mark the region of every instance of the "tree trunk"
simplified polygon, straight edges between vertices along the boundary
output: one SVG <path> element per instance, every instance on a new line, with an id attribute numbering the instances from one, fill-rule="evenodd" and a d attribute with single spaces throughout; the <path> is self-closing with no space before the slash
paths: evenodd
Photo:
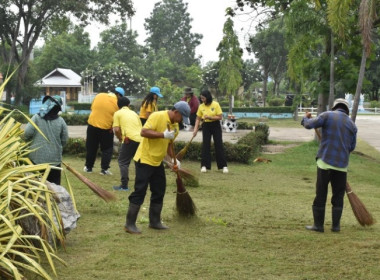
<path id="1" fill-rule="evenodd" d="M 262 94 L 263 102 L 263 107 L 266 107 L 266 100 L 267 84 L 269 74 L 266 72 L 264 73 L 263 86 Z"/>
<path id="2" fill-rule="evenodd" d="M 232 105 L 233 100 L 232 95 L 229 95 L 229 115 L 232 115 L 232 111 L 233 103 Z"/>
<path id="3" fill-rule="evenodd" d="M 354 102 L 352 107 L 351 118 L 354 123 L 355 123 L 357 114 L 361 91 L 364 78 L 365 69 L 367 56 L 366 53 L 365 49 L 363 46 L 362 56 L 359 73 L 357 85 L 355 94 L 354 98 Z"/>
<path id="4" fill-rule="evenodd" d="M 332 31 L 331 34 L 331 40 L 330 45 L 331 43 L 330 60 L 330 82 L 329 95 L 328 106 L 330 111 L 332 109 L 335 97 L 334 90 L 335 83 L 334 76 L 335 68 L 334 70 L 335 65 L 334 61 L 335 57 L 334 44 L 334 35 Z"/>

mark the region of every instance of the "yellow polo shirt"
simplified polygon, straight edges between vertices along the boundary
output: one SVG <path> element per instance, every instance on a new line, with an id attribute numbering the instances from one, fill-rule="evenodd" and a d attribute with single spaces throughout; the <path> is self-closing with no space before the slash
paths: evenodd
<path id="1" fill-rule="evenodd" d="M 211 104 L 207 105 L 206 105 L 203 103 L 198 107 L 197 116 L 203 119 L 205 115 L 210 116 L 217 116 L 222 114 L 223 113 L 220 106 L 218 102 L 214 101 L 212 101 Z M 211 122 L 216 120 L 210 120 L 208 119 L 203 121 L 207 122 Z"/>
<path id="2" fill-rule="evenodd" d="M 126 106 L 124 107 L 123 107 L 114 114 L 113 119 L 113 127 L 120 127 L 122 134 L 122 140 L 126 137 L 136 142 L 140 142 L 142 137 L 140 135 L 142 127 L 140 119 L 138 115 L 128 107 Z"/>
<path id="3" fill-rule="evenodd" d="M 116 111 L 119 110 L 117 103 L 117 96 L 113 93 L 98 93 L 94 99 L 91 106 L 91 112 L 88 120 L 88 124 L 101 129 L 112 129 L 113 120 L 113 116 Z"/>
<path id="4" fill-rule="evenodd" d="M 141 163 L 148 164 L 152 166 L 159 166 L 167 153 L 168 146 L 171 140 L 163 138 L 156 138 L 152 139 L 143 137 L 134 157 L 135 162 L 140 160 Z M 151 129 L 158 132 L 164 132 L 169 124 L 171 130 L 175 130 L 175 136 L 176 138 L 179 132 L 179 127 L 178 123 L 171 124 L 168 113 L 168 109 L 164 111 L 153 112 L 149 117 L 143 128 L 147 129 Z"/>
<path id="5" fill-rule="evenodd" d="M 146 108 L 145 106 L 145 102 L 140 108 L 139 117 L 144 119 L 148 118 L 146 117 L 147 113 L 152 113 L 158 110 L 157 105 L 154 101 L 153 103 L 149 104 Z"/>

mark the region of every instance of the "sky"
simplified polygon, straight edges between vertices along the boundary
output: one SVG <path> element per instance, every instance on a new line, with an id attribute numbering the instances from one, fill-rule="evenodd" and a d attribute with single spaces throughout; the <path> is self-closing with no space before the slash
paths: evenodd
<path id="1" fill-rule="evenodd" d="M 202 55 L 201 63 L 204 65 L 209 61 L 218 61 L 218 53 L 216 49 L 223 36 L 223 26 L 226 20 L 225 11 L 227 7 L 235 7 L 236 3 L 235 0 L 184 0 L 184 3 L 188 3 L 188 12 L 193 20 L 191 32 L 203 34 L 203 38 L 200 45 L 196 49 L 196 56 Z M 136 12 L 132 18 L 131 25 L 133 30 L 136 30 L 139 36 L 137 39 L 138 43 L 145 44 L 146 35 L 144 25 L 145 19 L 149 18 L 155 3 L 160 2 L 157 0 L 136 0 L 133 1 Z M 248 54 L 245 49 L 249 34 L 253 33 L 252 21 L 249 16 L 239 16 L 234 18 L 234 29 L 239 38 L 240 46 L 244 51 L 243 59 L 249 59 L 254 57 Z M 90 34 L 92 46 L 96 45 L 99 40 L 99 34 L 105 27 L 98 24 L 93 24 L 86 29 Z"/>

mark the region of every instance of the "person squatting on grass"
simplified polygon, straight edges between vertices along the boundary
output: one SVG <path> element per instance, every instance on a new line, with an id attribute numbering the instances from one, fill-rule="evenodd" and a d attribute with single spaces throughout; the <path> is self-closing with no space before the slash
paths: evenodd
<path id="1" fill-rule="evenodd" d="M 97 94 L 92 103 L 91 108 L 91 112 L 89 116 L 86 137 L 86 160 L 84 168 L 84 172 L 91 173 L 96 159 L 99 145 L 102 154 L 101 157 L 101 175 L 113 175 L 109 170 L 113 151 L 113 143 L 114 135 L 112 127 L 113 121 L 113 116 L 116 111 L 119 110 L 117 103 L 119 98 L 123 97 L 125 94 L 124 89 L 120 87 L 116 87 L 111 93 L 101 93 Z"/>
<path id="2" fill-rule="evenodd" d="M 47 141 L 42 134 L 35 129 L 35 128 L 30 122 L 25 126 L 24 136 L 27 141 L 31 140 L 31 150 L 36 149 L 29 154 L 30 160 L 35 164 L 49 163 L 51 166 L 61 167 L 63 147 L 67 144 L 68 138 L 68 128 L 63 118 L 58 115 L 62 109 L 62 100 L 60 96 L 45 96 L 42 102 L 42 106 L 38 114 L 35 114 L 32 118 L 32 120 L 48 139 Z M 61 170 L 55 169 L 51 169 L 47 178 L 47 181 L 60 185 L 61 181 Z"/>
<path id="3" fill-rule="evenodd" d="M 190 107 L 185 101 L 180 101 L 175 104 L 171 110 L 159 111 L 151 114 L 141 131 L 142 139 L 134 157 L 136 172 L 134 190 L 129 197 L 129 206 L 126 218 L 125 231 L 134 234 L 140 234 L 141 232 L 136 225 L 136 221 L 139 210 L 144 201 L 149 184 L 151 193 L 149 213 L 149 227 L 156 229 L 165 229 L 169 228 L 161 223 L 161 214 L 166 187 L 166 177 L 163 162 L 165 155 L 168 154 L 172 159 L 176 156 L 172 154 L 173 139 L 178 136 L 179 128 L 178 123 L 182 122 L 189 124 Z M 177 161 L 178 169 L 180 163 Z"/>
<path id="4" fill-rule="evenodd" d="M 306 226 L 306 229 L 324 233 L 325 208 L 328 191 L 328 184 L 331 183 L 332 189 L 332 196 L 331 200 L 332 208 L 332 232 L 340 232 L 340 221 L 343 209 L 343 205 L 347 179 L 347 172 L 350 154 L 356 147 L 357 127 L 349 117 L 349 106 L 347 100 L 339 98 L 335 100 L 331 111 L 324 112 L 315 118 L 311 118 L 311 113 L 307 112 L 300 123 L 307 129 L 318 128 L 322 128 L 322 136 L 320 140 L 320 145 L 316 156 L 317 170 L 316 195 L 312 207 L 314 222 L 313 226 Z"/>
<path id="5" fill-rule="evenodd" d="M 152 87 L 150 90 L 150 93 L 146 96 L 142 102 L 140 107 L 139 114 L 142 125 L 144 125 L 148 118 L 151 113 L 158 111 L 157 100 L 158 102 L 158 97 L 163 97 L 163 96 L 160 91 L 160 88 L 156 87 Z"/>
<path id="6" fill-rule="evenodd" d="M 140 134 L 142 127 L 140 119 L 138 115 L 128 107 L 130 103 L 130 101 L 127 97 L 123 97 L 118 100 L 118 106 L 120 109 L 114 114 L 113 119 L 113 126 L 114 132 L 116 136 L 119 140 L 121 144 L 119 152 L 118 161 L 120 171 L 121 179 L 121 184 L 118 186 L 113 186 L 113 190 L 121 190 L 128 191 L 129 173 L 129 166 L 131 161 L 134 156 L 138 146 L 141 140 L 141 136 Z"/>
<path id="7" fill-rule="evenodd" d="M 202 103 L 199 107 L 197 113 L 197 117 L 194 129 L 193 136 L 196 136 L 199 128 L 200 121 L 203 120 L 202 131 L 202 135 L 201 166 L 201 172 L 204 173 L 211 169 L 211 137 L 213 137 L 217 167 L 219 169 L 223 169 L 223 173 L 228 173 L 227 163 L 225 159 L 223 143 L 222 136 L 222 130 L 220 122 L 222 119 L 222 111 L 220 106 L 218 102 L 214 101 L 211 94 L 207 89 L 201 92 L 200 96 Z"/>

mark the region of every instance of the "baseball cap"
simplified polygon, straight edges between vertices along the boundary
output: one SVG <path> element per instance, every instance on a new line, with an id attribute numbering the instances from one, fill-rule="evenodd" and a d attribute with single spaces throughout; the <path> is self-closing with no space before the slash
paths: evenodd
<path id="1" fill-rule="evenodd" d="M 162 98 L 163 96 L 160 92 L 160 88 L 158 87 L 153 87 L 150 89 L 150 93 L 156 94 L 157 96 Z"/>
<path id="2" fill-rule="evenodd" d="M 343 98 L 339 98 L 335 100 L 333 104 L 332 110 L 334 110 L 338 104 L 341 104 L 345 106 L 346 107 L 346 111 L 349 112 L 349 106 L 348 102 L 344 99 Z"/>
<path id="3" fill-rule="evenodd" d="M 124 89 L 120 87 L 116 87 L 115 90 L 115 92 L 121 94 L 119 95 L 124 96 L 125 94 L 125 93 Z"/>
<path id="4" fill-rule="evenodd" d="M 190 114 L 190 108 L 187 102 L 183 101 L 180 101 L 174 104 L 174 108 L 181 113 L 183 120 L 184 123 L 186 124 L 190 124 L 189 118 Z"/>

